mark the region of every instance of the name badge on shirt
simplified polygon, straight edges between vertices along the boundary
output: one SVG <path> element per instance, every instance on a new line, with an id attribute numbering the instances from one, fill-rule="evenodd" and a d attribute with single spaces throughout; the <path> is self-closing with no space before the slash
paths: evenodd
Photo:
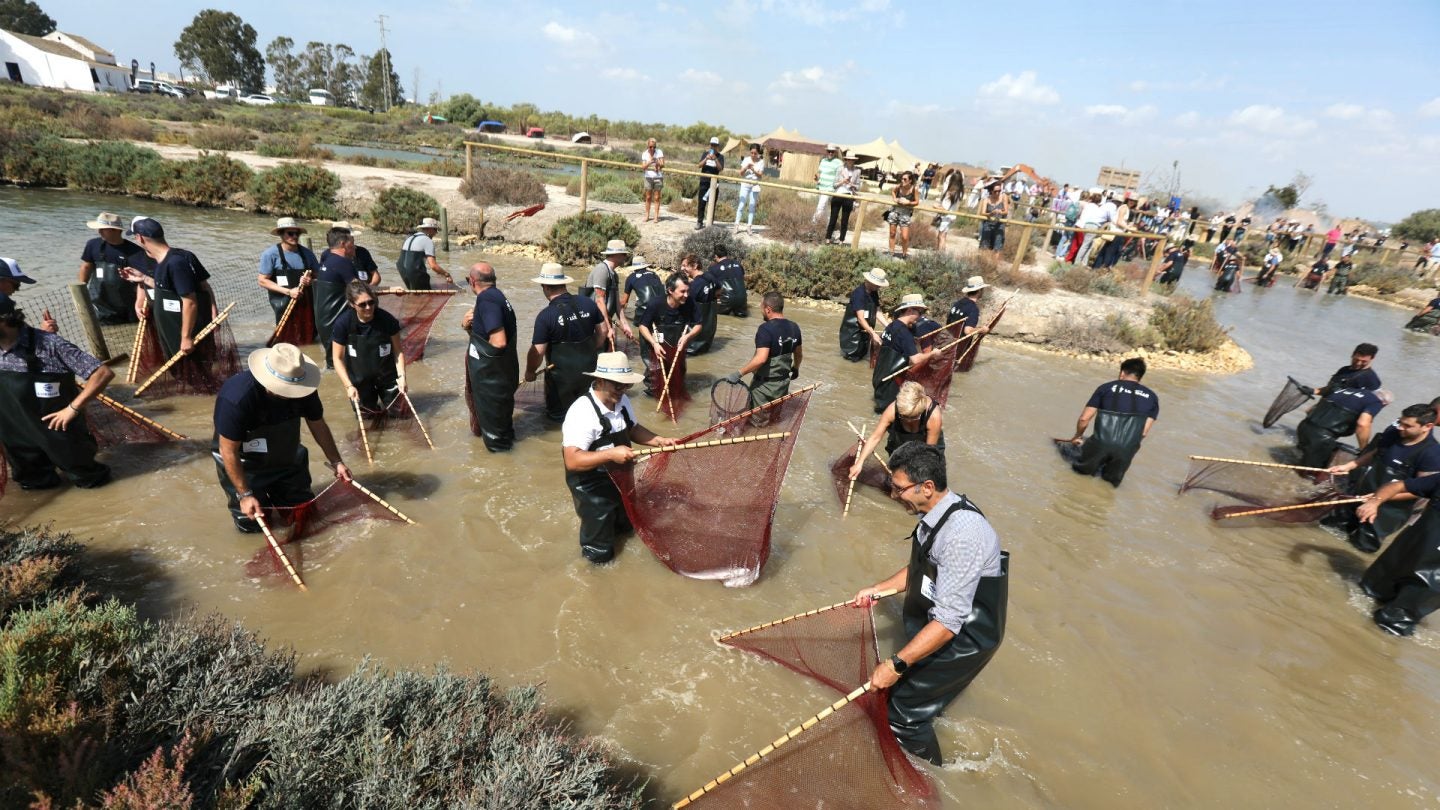
<path id="1" fill-rule="evenodd" d="M 359 357 L 355 347 L 352 345 L 348 345 L 347 348 L 349 356 L 354 357 Z"/>
<path id="2" fill-rule="evenodd" d="M 268 442 L 266 438 L 257 438 L 242 443 L 242 452 L 247 453 L 259 453 L 261 454 L 268 453 Z"/>
<path id="3" fill-rule="evenodd" d="M 103 279 L 105 276 L 105 270 L 103 266 L 96 266 L 95 271 L 96 277 Z"/>
<path id="4" fill-rule="evenodd" d="M 933 602 L 937 600 L 936 583 L 928 576 L 922 576 L 921 591 L 923 596 Z"/>
<path id="5" fill-rule="evenodd" d="M 391 355 L 392 349 L 392 345 L 387 343 L 379 345 L 379 357 L 387 357 Z"/>
<path id="6" fill-rule="evenodd" d="M 468 351 L 471 358 L 480 359 L 478 352 L 473 343 L 470 343 Z"/>
<path id="7" fill-rule="evenodd" d="M 180 313 L 182 309 L 182 302 L 178 299 L 165 299 L 163 302 L 164 311 Z"/>
<path id="8" fill-rule="evenodd" d="M 155 293 L 154 289 L 150 289 L 146 288 L 146 293 L 149 299 L 152 301 L 155 299 Z"/>
<path id="9" fill-rule="evenodd" d="M 284 275 L 275 275 L 275 283 L 281 286 L 288 287 L 290 286 L 288 276 Z"/>
<path id="10" fill-rule="evenodd" d="M 60 384 L 51 382 L 36 382 L 34 386 L 35 395 L 39 398 L 48 399 L 60 397 Z"/>

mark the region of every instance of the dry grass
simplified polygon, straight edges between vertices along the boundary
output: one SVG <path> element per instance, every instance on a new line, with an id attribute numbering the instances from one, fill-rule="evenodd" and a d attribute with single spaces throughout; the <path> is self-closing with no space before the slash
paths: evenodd
<path id="1" fill-rule="evenodd" d="M 462 181 L 460 190 L 463 195 L 481 205 L 506 205 L 529 206 L 548 202 L 548 198 L 543 181 L 535 172 L 495 167 L 476 166 L 474 170 L 473 179 Z"/>

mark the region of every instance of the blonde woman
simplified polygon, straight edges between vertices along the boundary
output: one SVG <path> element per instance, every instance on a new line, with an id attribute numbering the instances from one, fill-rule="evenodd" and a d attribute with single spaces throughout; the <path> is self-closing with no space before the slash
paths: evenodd
<path id="1" fill-rule="evenodd" d="M 853 480 L 859 476 L 864 462 L 878 446 L 883 436 L 885 438 L 887 456 L 906 443 L 916 441 L 944 448 L 943 423 L 943 413 L 934 400 L 926 394 L 922 385 L 912 380 L 902 384 L 895 400 L 883 411 L 875 428 L 850 469 L 850 476 Z"/>

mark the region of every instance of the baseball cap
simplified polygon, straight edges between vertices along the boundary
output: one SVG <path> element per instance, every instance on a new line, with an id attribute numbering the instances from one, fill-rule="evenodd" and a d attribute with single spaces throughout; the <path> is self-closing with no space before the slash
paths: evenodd
<path id="1" fill-rule="evenodd" d="M 160 239 L 164 239 L 164 232 L 163 228 L 159 222 L 151 218 L 139 218 L 132 222 L 130 230 L 132 234 L 147 238 Z"/>
<path id="2" fill-rule="evenodd" d="M 720 145 L 720 141 L 718 137 L 712 137 L 709 142 L 712 145 Z"/>
<path id="3" fill-rule="evenodd" d="M 37 282 L 23 273 L 17 261 L 13 259 L 0 257 L 0 277 L 8 277 L 25 284 L 33 284 Z"/>

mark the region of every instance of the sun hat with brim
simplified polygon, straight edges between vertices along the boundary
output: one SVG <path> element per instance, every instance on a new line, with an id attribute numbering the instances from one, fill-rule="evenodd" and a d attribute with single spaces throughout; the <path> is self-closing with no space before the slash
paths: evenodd
<path id="1" fill-rule="evenodd" d="M 321 371 L 318 365 L 295 346 L 287 343 L 278 343 L 272 348 L 262 348 L 251 352 L 247 359 L 248 368 L 259 384 L 274 395 L 289 399 L 298 399 L 315 392 L 320 384 Z"/>
<path id="2" fill-rule="evenodd" d="M 611 381 L 623 384 L 632 385 L 640 383 L 644 378 L 643 374 L 632 370 L 629 356 L 623 352 L 603 352 L 598 355 L 596 362 L 596 369 L 592 372 L 583 372 L 588 376 Z"/>
<path id="3" fill-rule="evenodd" d="M 270 231 L 271 235 L 279 236 L 282 231 L 297 230 L 304 234 L 308 231 L 305 228 L 299 225 L 293 217 L 285 217 L 277 219 L 274 229 Z"/>
<path id="4" fill-rule="evenodd" d="M 889 282 L 887 276 L 886 271 L 881 268 L 873 268 L 862 273 L 864 280 L 879 287 L 889 287 Z"/>
<path id="5" fill-rule="evenodd" d="M 0 278 L 9 278 L 23 284 L 33 284 L 37 282 L 34 279 L 29 277 L 22 272 L 16 260 L 8 258 L 0 258 Z"/>
<path id="6" fill-rule="evenodd" d="M 968 293 L 980 290 L 992 286 L 985 282 L 982 276 L 976 275 L 968 278 L 966 285 L 962 291 Z"/>
<path id="7" fill-rule="evenodd" d="M 434 218 L 430 217 L 424 217 L 419 225 L 415 226 L 415 230 L 432 229 L 439 230 L 440 226 L 438 221 Z"/>
<path id="8" fill-rule="evenodd" d="M 630 255 L 631 249 L 625 244 L 624 240 L 618 239 L 609 240 L 604 251 L 602 251 L 602 255 Z"/>
<path id="9" fill-rule="evenodd" d="M 632 256 L 630 264 L 625 269 L 632 272 L 652 267 L 643 257 L 638 255 L 636 256 Z"/>
<path id="10" fill-rule="evenodd" d="M 892 313 L 898 313 L 907 309 L 913 309 L 928 310 L 928 305 L 926 305 L 923 299 L 923 295 L 918 293 L 912 293 L 903 296 L 898 304 L 892 308 Z"/>
<path id="11" fill-rule="evenodd" d="M 125 228 L 122 218 L 118 215 L 106 212 L 102 212 L 92 221 L 86 223 L 88 228 L 96 230 L 107 229 L 111 229 L 124 230 Z"/>
<path id="12" fill-rule="evenodd" d="M 825 148 L 826 151 L 839 151 L 839 147 L 833 143 L 828 143 Z"/>
<path id="13" fill-rule="evenodd" d="M 847 161 L 858 160 L 858 156 L 853 152 L 847 149 L 842 156 L 842 160 Z"/>
<path id="14" fill-rule="evenodd" d="M 565 274 L 563 266 L 557 263 L 548 262 L 543 264 L 538 275 L 531 279 L 532 282 L 549 286 L 558 286 L 571 284 L 575 281 Z"/>
<path id="15" fill-rule="evenodd" d="M 360 228 L 352 226 L 349 222 L 345 220 L 332 222 L 330 226 L 333 229 L 338 229 L 348 231 L 352 236 L 362 234 L 363 232 Z"/>

